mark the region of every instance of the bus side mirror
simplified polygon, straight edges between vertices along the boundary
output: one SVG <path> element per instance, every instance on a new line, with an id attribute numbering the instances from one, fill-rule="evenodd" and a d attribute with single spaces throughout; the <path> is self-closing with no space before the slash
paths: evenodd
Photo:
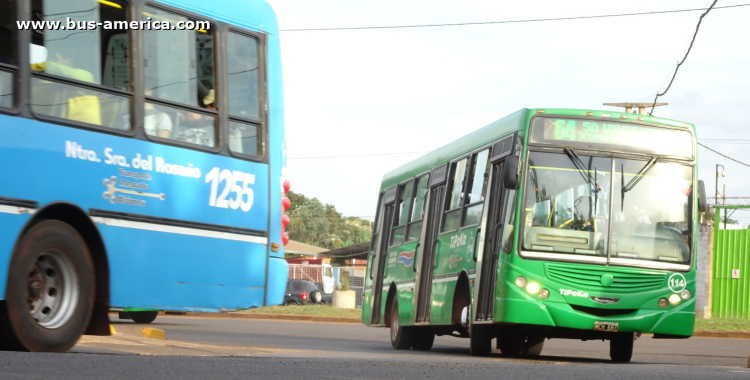
<path id="1" fill-rule="evenodd" d="M 502 169 L 502 182 L 505 189 L 513 190 L 517 190 L 519 187 L 519 178 L 520 170 L 519 165 L 520 161 L 518 156 L 511 155 L 505 158 L 505 162 Z"/>
<path id="2" fill-rule="evenodd" d="M 698 211 L 701 212 L 706 212 L 708 208 L 704 181 L 700 180 L 698 182 Z"/>

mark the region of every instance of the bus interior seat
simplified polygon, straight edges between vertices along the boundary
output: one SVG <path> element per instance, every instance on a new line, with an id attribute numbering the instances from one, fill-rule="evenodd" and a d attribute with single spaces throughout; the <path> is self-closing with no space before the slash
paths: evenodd
<path id="1" fill-rule="evenodd" d="M 58 118 L 62 117 L 63 112 L 63 108 L 67 105 L 67 101 L 62 101 L 66 98 L 65 94 L 67 89 L 59 84 L 53 82 L 42 80 L 33 80 L 31 92 L 32 94 L 32 110 L 36 113 Z"/>

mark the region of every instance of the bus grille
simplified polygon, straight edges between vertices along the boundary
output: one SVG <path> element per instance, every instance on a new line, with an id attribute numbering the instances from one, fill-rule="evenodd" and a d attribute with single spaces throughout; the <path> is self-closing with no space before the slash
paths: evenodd
<path id="1" fill-rule="evenodd" d="M 660 287 L 664 285 L 666 274 L 664 273 L 649 271 L 629 271 L 617 268 L 608 267 L 580 266 L 567 266 L 548 264 L 546 267 L 546 276 L 548 279 L 589 288 L 595 287 L 604 289 L 605 288 L 600 281 L 603 274 L 609 274 L 613 276 L 614 281 L 607 289 L 615 290 L 634 291 L 642 291 Z"/>

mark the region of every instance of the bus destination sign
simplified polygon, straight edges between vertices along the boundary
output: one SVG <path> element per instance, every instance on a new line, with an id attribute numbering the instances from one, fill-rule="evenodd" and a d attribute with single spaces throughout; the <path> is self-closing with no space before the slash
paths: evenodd
<path id="1" fill-rule="evenodd" d="M 591 147 L 597 146 L 626 147 L 630 150 L 643 151 L 651 153 L 660 152 L 661 154 L 692 157 L 692 137 L 688 131 L 683 131 L 643 125 L 592 120 L 553 118 L 536 118 L 532 127 L 532 142 L 550 143 Z M 665 150 L 665 145 L 670 147 Z"/>

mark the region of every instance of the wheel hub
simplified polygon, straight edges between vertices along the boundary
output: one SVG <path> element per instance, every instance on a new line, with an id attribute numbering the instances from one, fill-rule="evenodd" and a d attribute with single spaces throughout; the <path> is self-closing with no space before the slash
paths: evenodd
<path id="1" fill-rule="evenodd" d="M 40 326 L 52 329 L 59 327 L 68 321 L 75 310 L 78 299 L 78 278 L 73 265 L 65 255 L 58 251 L 47 251 L 40 255 L 27 276 L 27 299 L 30 314 Z"/>

